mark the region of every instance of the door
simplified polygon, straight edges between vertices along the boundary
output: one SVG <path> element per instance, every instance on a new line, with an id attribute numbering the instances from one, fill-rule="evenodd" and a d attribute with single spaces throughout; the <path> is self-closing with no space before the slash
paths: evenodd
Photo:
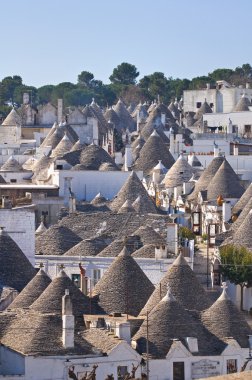
<path id="1" fill-rule="evenodd" d="M 185 380 L 184 369 L 184 362 L 173 362 L 173 380 Z"/>

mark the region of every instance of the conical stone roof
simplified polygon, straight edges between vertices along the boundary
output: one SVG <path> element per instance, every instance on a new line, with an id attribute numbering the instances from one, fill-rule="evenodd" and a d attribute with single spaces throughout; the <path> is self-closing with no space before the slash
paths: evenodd
<path id="1" fill-rule="evenodd" d="M 212 113 L 212 110 L 208 103 L 207 104 L 206 99 L 204 102 L 198 110 L 195 116 L 193 117 L 197 120 L 200 120 L 204 114 L 211 113 Z"/>
<path id="2" fill-rule="evenodd" d="M 118 213 L 126 213 L 135 212 L 135 210 L 132 205 L 132 203 L 128 200 L 126 200 L 123 205 L 122 205 L 118 211 Z"/>
<path id="3" fill-rule="evenodd" d="M 251 235 L 252 227 L 252 210 L 250 210 L 243 222 L 235 232 L 233 236 L 233 243 L 234 245 L 243 246 L 251 250 L 252 250 L 252 233 Z"/>
<path id="4" fill-rule="evenodd" d="M 1 170 L 1 171 L 5 171 L 16 172 L 23 171 L 22 165 L 20 165 L 18 161 L 12 156 L 10 156 L 6 162 L 2 165 Z"/>
<path id="5" fill-rule="evenodd" d="M 205 350 L 204 345 L 207 336 L 200 321 L 194 317 L 186 310 L 183 307 L 173 296 L 170 290 L 166 294 L 149 314 L 148 323 L 148 330 L 149 352 L 152 358 L 165 358 L 172 344 L 174 339 L 179 339 L 184 343 L 186 337 L 191 337 L 198 338 L 199 351 Z M 137 342 L 137 349 L 141 354 L 147 352 L 146 342 L 147 330 L 147 320 L 145 319 L 139 330 L 133 338 L 133 340 Z"/>
<path id="6" fill-rule="evenodd" d="M 96 205 L 104 203 L 108 200 L 103 196 L 102 195 L 101 193 L 98 193 L 93 199 L 90 203 L 94 205 Z"/>
<path id="7" fill-rule="evenodd" d="M 2 124 L 2 126 L 12 126 L 21 125 L 22 123 L 20 115 L 17 112 L 14 108 L 10 111 L 10 112 L 5 119 Z"/>
<path id="8" fill-rule="evenodd" d="M 63 155 L 67 153 L 72 149 L 73 145 L 71 141 L 69 139 L 66 134 L 64 136 L 56 147 L 52 150 L 51 157 L 63 157 Z"/>
<path id="9" fill-rule="evenodd" d="M 134 120 L 126 108 L 124 104 L 120 98 L 117 103 L 113 108 L 113 109 L 117 115 L 120 121 L 118 125 L 119 130 L 123 130 L 130 129 L 128 130 L 132 132 L 136 129 L 136 124 Z"/>
<path id="10" fill-rule="evenodd" d="M 191 310 L 203 310 L 210 306 L 210 302 L 202 286 L 197 279 L 195 274 L 181 254 L 180 254 L 169 269 L 160 282 L 144 307 L 140 313 L 140 315 L 146 315 L 147 310 L 150 311 L 155 307 L 166 294 L 167 290 L 168 285 L 172 294 L 181 305 L 185 308 Z"/>
<path id="11" fill-rule="evenodd" d="M 251 103 L 249 99 L 244 95 L 239 99 L 239 100 L 235 107 L 234 106 L 233 112 L 238 112 L 249 111 L 249 107 L 251 106 Z"/>
<path id="12" fill-rule="evenodd" d="M 220 156 L 214 158 L 213 159 L 203 172 L 200 177 L 198 181 L 196 182 L 195 187 L 192 193 L 188 195 L 188 200 L 192 201 L 196 199 L 197 199 L 198 193 L 201 191 L 206 190 L 209 184 L 212 180 L 224 160 L 224 157 Z"/>
<path id="13" fill-rule="evenodd" d="M 25 308 L 29 307 L 43 292 L 51 282 L 51 280 L 47 274 L 45 273 L 43 269 L 40 269 L 39 271 L 33 278 L 19 294 L 14 300 L 9 307 L 10 309 Z"/>
<path id="14" fill-rule="evenodd" d="M 176 119 L 179 119 L 180 115 L 180 113 L 178 109 L 175 105 L 173 101 L 169 104 L 168 108 L 172 114 Z"/>
<path id="15" fill-rule="evenodd" d="M 148 226 L 141 226 L 135 231 L 133 235 L 135 236 L 139 236 L 140 239 L 143 245 L 150 244 L 161 245 L 165 245 L 166 243 L 165 239 L 157 232 L 150 226 L 146 225 Z"/>
<path id="16" fill-rule="evenodd" d="M 221 295 L 209 309 L 205 310 L 202 314 L 202 321 L 209 331 L 218 337 L 223 339 L 229 337 L 233 337 L 239 344 L 243 348 L 248 348 L 248 335 L 252 335 L 252 331 L 241 312 L 237 308 L 229 298 L 224 287 Z"/>
<path id="17" fill-rule="evenodd" d="M 83 240 L 64 253 L 64 256 L 76 256 L 80 257 L 91 256 L 95 256 L 100 252 L 107 247 L 107 245 L 104 239 L 99 237 L 95 237 L 97 238 Z"/>
<path id="18" fill-rule="evenodd" d="M 102 164 L 107 163 L 108 163 L 114 168 L 119 171 L 119 169 L 110 155 L 102 148 L 94 144 L 92 144 L 86 147 L 80 152 L 79 161 L 77 165 L 80 164 L 80 166 L 78 169 L 74 167 L 74 169 L 80 170 L 99 170 Z M 68 157 L 68 161 L 71 165 L 72 163 L 70 155 L 76 153 L 77 153 L 77 151 L 75 152 L 69 153 Z"/>
<path id="19" fill-rule="evenodd" d="M 157 213 L 156 208 L 154 204 L 150 198 L 147 192 L 135 172 L 133 171 L 128 178 L 114 199 L 111 203 L 111 209 L 114 211 L 118 211 L 125 202 L 127 200 L 134 202 L 139 195 L 141 196 L 142 205 L 142 209 L 144 209 L 146 213 Z"/>
<path id="20" fill-rule="evenodd" d="M 72 152 L 75 151 L 85 148 L 85 146 L 88 146 L 84 143 L 81 143 L 79 139 L 72 147 L 70 151 Z"/>
<path id="21" fill-rule="evenodd" d="M 149 298 L 154 289 L 154 286 L 147 277 L 136 262 L 131 256 L 125 247 L 120 254 L 115 259 L 93 290 L 92 294 L 97 298 L 99 305 L 103 308 L 106 313 L 122 313 L 137 316 L 148 298 Z"/>
<path id="22" fill-rule="evenodd" d="M 62 255 L 71 248 L 80 242 L 82 239 L 71 230 L 67 227 L 60 225 L 53 225 L 46 231 L 40 235 L 36 237 L 36 243 L 35 241 L 36 250 L 36 254 L 51 255 Z"/>
<path id="23" fill-rule="evenodd" d="M 45 139 L 40 146 L 42 147 L 51 146 L 52 150 L 53 148 L 54 150 L 64 136 L 64 132 L 63 128 L 58 126 L 59 125 L 55 125 L 52 129 L 53 129 L 49 135 L 47 135 Z"/>
<path id="24" fill-rule="evenodd" d="M 226 159 L 225 159 L 215 175 L 209 184 L 207 188 L 207 199 L 210 200 L 217 199 L 220 194 L 224 198 L 235 198 L 239 199 L 241 197 L 245 190 L 240 184 L 238 176 L 236 174 Z"/>
<path id="25" fill-rule="evenodd" d="M 188 162 L 194 169 L 194 167 L 199 168 L 197 167 L 202 167 L 201 163 L 195 154 L 191 155 L 189 155 L 188 158 Z"/>
<path id="26" fill-rule="evenodd" d="M 153 167 L 157 165 L 160 160 L 161 160 L 164 166 L 169 170 L 174 163 L 174 159 L 170 152 L 168 147 L 163 141 L 159 135 L 156 131 L 154 131 L 143 146 L 140 152 L 139 158 L 136 161 L 134 165 L 134 170 L 143 170 L 144 175 L 150 175 Z"/>
<path id="27" fill-rule="evenodd" d="M 0 285 L 5 286 L 12 287 L 20 292 L 32 279 L 35 275 L 36 271 L 30 262 L 20 248 L 8 234 L 2 228 L 0 231 Z"/>
<path id="28" fill-rule="evenodd" d="M 116 112 L 111 108 L 110 108 L 106 110 L 104 114 L 104 119 L 105 117 L 106 121 L 112 123 L 117 130 L 120 131 L 120 120 Z"/>
<path id="29" fill-rule="evenodd" d="M 81 316 L 85 313 L 89 313 L 90 305 L 89 297 L 85 296 L 75 284 L 71 280 L 66 274 L 63 270 L 62 270 L 57 277 L 55 277 L 49 285 L 39 297 L 31 306 L 31 310 L 33 310 L 43 314 L 48 313 L 55 313 L 62 314 L 62 298 L 65 294 L 65 290 L 68 289 L 72 301 L 73 307 L 73 314 L 76 316 Z"/>
<path id="30" fill-rule="evenodd" d="M 188 182 L 191 178 L 193 174 L 193 170 L 191 166 L 192 165 L 189 165 L 186 159 L 183 155 L 180 155 L 178 159 L 177 160 L 166 174 L 164 180 L 161 182 L 164 184 L 166 188 L 172 188 L 183 185 L 184 182 Z"/>
<path id="31" fill-rule="evenodd" d="M 232 210 L 232 214 L 238 214 L 241 212 L 251 199 L 252 197 L 252 182 L 249 186 L 238 201 L 234 206 Z"/>

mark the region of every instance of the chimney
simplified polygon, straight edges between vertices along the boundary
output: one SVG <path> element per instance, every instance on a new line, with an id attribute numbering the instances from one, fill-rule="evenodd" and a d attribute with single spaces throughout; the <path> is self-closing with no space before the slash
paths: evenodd
<path id="1" fill-rule="evenodd" d="M 231 218 L 231 205 L 230 201 L 224 201 L 222 205 L 222 210 L 223 222 L 226 222 L 230 220 Z"/>
<path id="2" fill-rule="evenodd" d="M 72 311 L 72 302 L 69 294 L 69 290 L 67 289 L 66 288 L 65 293 L 65 294 L 62 298 L 62 323 L 63 321 L 62 330 L 62 340 L 64 348 L 73 348 L 74 346 L 74 317 Z"/>
<path id="3" fill-rule="evenodd" d="M 250 83 L 246 83 L 246 89 L 250 89 Z"/>
<path id="4" fill-rule="evenodd" d="M 132 166 L 133 160 L 132 153 L 132 149 L 130 145 L 126 145 L 125 150 L 125 171 L 128 171 L 128 168 Z"/>
<path id="5" fill-rule="evenodd" d="M 173 253 L 176 255 L 178 252 L 178 225 L 175 223 L 168 223 L 167 226 L 167 245 L 169 248 L 169 252 Z"/>
<path id="6" fill-rule="evenodd" d="M 63 99 L 58 99 L 58 109 L 57 109 L 58 123 L 64 122 L 63 121 Z"/>
<path id="7" fill-rule="evenodd" d="M 9 200 L 9 196 L 5 195 L 2 195 L 2 208 L 7 209 L 12 209 L 12 204 L 10 198 Z"/>
<path id="8" fill-rule="evenodd" d="M 166 122 L 166 117 L 165 113 L 161 113 L 161 122 L 164 126 Z"/>
<path id="9" fill-rule="evenodd" d="M 125 340 L 126 342 L 130 344 L 131 342 L 131 338 L 130 323 L 128 322 L 117 322 L 116 325 L 115 331 L 115 335 L 119 337 L 118 338 Z"/>
<path id="10" fill-rule="evenodd" d="M 234 144 L 233 149 L 233 154 L 234 156 L 238 156 L 239 155 L 239 151 L 238 144 Z"/>
<path id="11" fill-rule="evenodd" d="M 206 89 L 209 90 L 210 88 L 210 83 L 206 83 Z"/>
<path id="12" fill-rule="evenodd" d="M 27 93 L 23 93 L 23 104 L 25 105 L 29 104 L 29 94 Z"/>

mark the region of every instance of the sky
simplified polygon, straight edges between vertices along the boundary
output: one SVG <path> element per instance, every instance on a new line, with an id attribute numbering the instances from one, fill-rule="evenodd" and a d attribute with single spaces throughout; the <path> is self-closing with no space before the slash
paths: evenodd
<path id="1" fill-rule="evenodd" d="M 205 75 L 217 68 L 234 68 L 245 63 L 252 63 L 252 50 L 250 45 L 252 4 L 252 0 L 160 0 L 12 0 L 0 0 L 0 39 L 1 43 L 0 64 L 0 80 L 7 76 L 21 75 L 24 84 L 39 87 L 43 85 L 64 82 L 76 83 L 78 75 L 81 71 L 91 71 L 95 78 L 101 80 L 105 83 L 110 83 L 109 78 L 114 68 L 123 62 L 134 64 L 140 73 L 139 79 L 156 71 L 163 72 L 166 77 L 191 79 L 196 76 Z"/>

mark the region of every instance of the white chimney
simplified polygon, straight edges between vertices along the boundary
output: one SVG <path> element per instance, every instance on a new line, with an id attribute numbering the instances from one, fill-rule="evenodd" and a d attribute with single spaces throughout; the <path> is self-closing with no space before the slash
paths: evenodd
<path id="1" fill-rule="evenodd" d="M 122 322 L 117 322 L 116 324 L 115 335 L 119 337 L 118 338 L 125 340 L 126 342 L 130 344 L 131 343 L 131 339 L 130 324 L 129 322 L 125 322 L 121 323 Z"/>
<path id="2" fill-rule="evenodd" d="M 23 104 L 25 105 L 29 104 L 29 93 L 23 93 Z"/>
<path id="3" fill-rule="evenodd" d="M 222 210 L 223 222 L 226 222 L 230 220 L 231 218 L 231 202 L 229 201 L 224 201 L 222 205 Z"/>
<path id="4" fill-rule="evenodd" d="M 239 151 L 238 144 L 234 144 L 233 152 L 234 156 L 238 156 L 239 155 Z"/>
<path id="5" fill-rule="evenodd" d="M 132 149 L 130 145 L 126 145 L 125 149 L 125 170 L 127 170 L 126 168 L 128 168 L 132 166 L 133 160 L 132 153 Z"/>
<path id="6" fill-rule="evenodd" d="M 219 149 L 218 145 L 214 143 L 214 157 L 218 157 L 219 155 Z"/>
<path id="7" fill-rule="evenodd" d="M 58 123 L 64 122 L 63 121 L 63 99 L 58 99 L 58 107 L 57 111 Z"/>
<path id="8" fill-rule="evenodd" d="M 175 223 L 168 223 L 167 226 L 167 241 L 168 251 L 175 254 L 175 256 L 178 252 L 178 225 Z"/>
<path id="9" fill-rule="evenodd" d="M 206 89 L 209 90 L 210 88 L 210 83 L 206 83 Z"/>
<path id="10" fill-rule="evenodd" d="M 164 126 L 166 122 L 166 117 L 165 113 L 161 113 L 161 122 Z"/>
<path id="11" fill-rule="evenodd" d="M 62 338 L 63 346 L 66 348 L 73 348 L 74 346 L 74 324 L 75 322 L 74 317 L 72 311 L 72 302 L 69 294 L 69 290 L 67 289 L 66 288 L 65 293 L 65 294 L 62 298 L 62 323 L 63 321 L 62 330 Z"/>
<path id="12" fill-rule="evenodd" d="M 71 185 L 72 177 L 64 177 L 64 204 L 67 208 L 69 205 L 69 198 L 71 194 L 70 195 L 71 189 Z"/>
<path id="13" fill-rule="evenodd" d="M 163 259 L 167 258 L 167 247 L 165 244 L 164 246 L 160 245 L 161 246 L 155 246 L 155 258 L 156 260 Z"/>

